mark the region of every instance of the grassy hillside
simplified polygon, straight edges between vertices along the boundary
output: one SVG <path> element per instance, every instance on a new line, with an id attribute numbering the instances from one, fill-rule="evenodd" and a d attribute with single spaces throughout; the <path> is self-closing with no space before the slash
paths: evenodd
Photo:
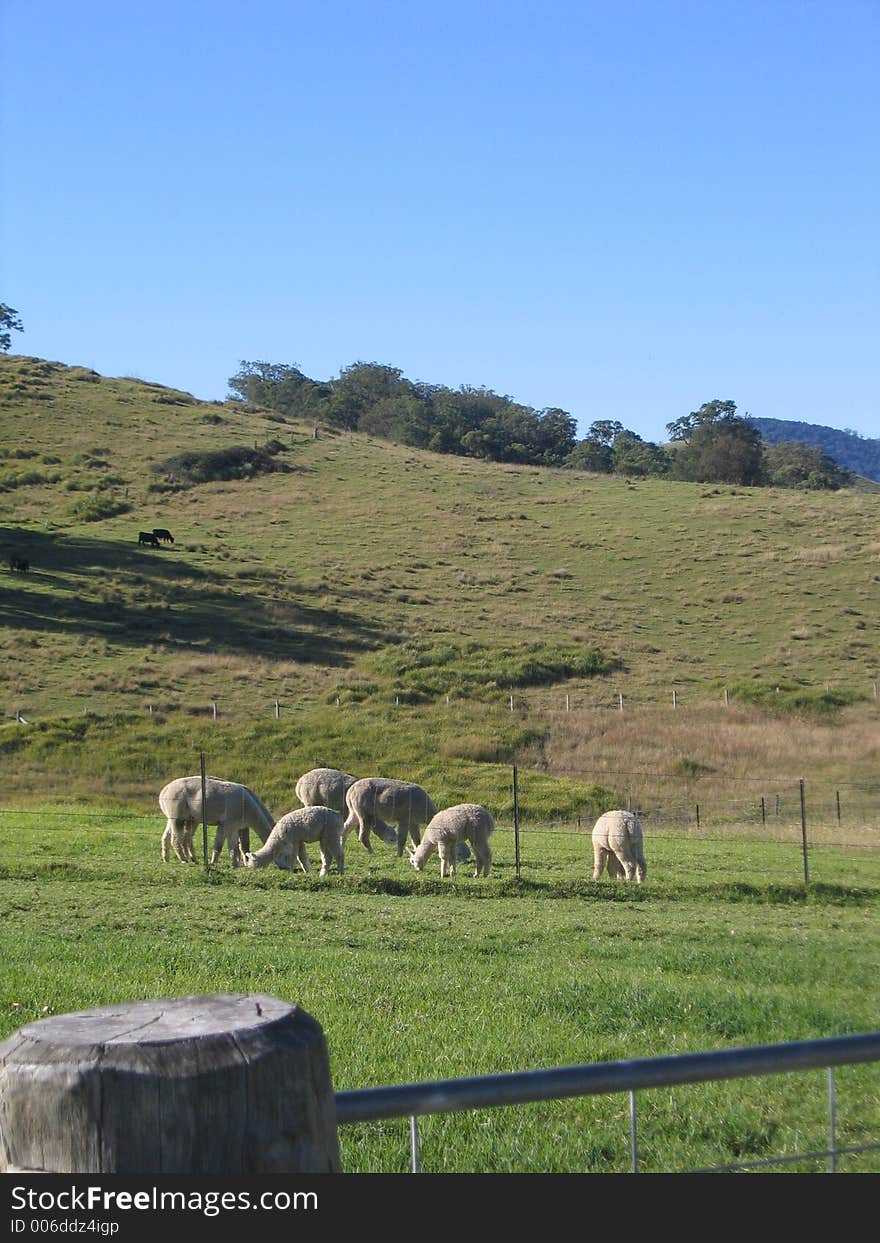
<path id="1" fill-rule="evenodd" d="M 782 707 L 845 706 L 811 745 L 823 766 L 834 751 L 834 775 L 874 774 L 880 618 L 880 497 L 857 490 L 818 494 L 623 479 L 446 457 L 282 420 L 269 411 L 203 401 L 142 379 L 105 379 L 88 370 L 19 356 L 0 356 L 0 540 L 3 745 L 35 779 L 57 769 L 46 723 L 57 717 L 81 718 L 76 751 L 113 752 L 94 720 L 115 714 L 114 743 L 149 724 L 155 731 L 150 773 L 162 769 L 162 728 L 197 748 L 216 704 L 225 747 L 243 756 L 256 729 L 271 735 L 305 760 L 349 764 L 505 763 L 516 756 L 551 773 L 626 766 L 653 751 L 656 764 L 736 762 L 735 732 L 758 729 Z M 137 545 L 138 531 L 169 527 L 176 541 L 157 549 Z M 686 745 L 673 741 L 698 710 L 712 713 Z M 185 478 L 226 468 L 251 475 L 186 485 Z M 778 745 L 795 760 L 810 755 L 787 733 Z M 655 723 L 661 721 L 670 754 L 658 755 Z M 10 555 L 29 560 L 28 575 L 7 569 Z M 24 736 L 15 713 L 45 730 Z"/>

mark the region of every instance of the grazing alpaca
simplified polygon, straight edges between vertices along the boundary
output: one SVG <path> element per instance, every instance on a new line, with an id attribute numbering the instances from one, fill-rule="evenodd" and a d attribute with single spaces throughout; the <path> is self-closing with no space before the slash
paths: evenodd
<path id="1" fill-rule="evenodd" d="M 439 852 L 441 879 L 448 874 L 455 875 L 457 857 L 460 846 L 467 842 L 472 845 L 476 864 L 475 877 L 489 875 L 492 853 L 487 841 L 494 828 L 494 821 L 490 813 L 480 805 L 467 803 L 456 805 L 438 812 L 427 825 L 420 844 L 417 848 L 408 847 L 410 861 L 417 870 L 422 870 L 435 849 Z"/>
<path id="2" fill-rule="evenodd" d="M 592 832 L 592 842 L 594 854 L 593 880 L 599 880 L 605 865 L 611 878 L 623 877 L 630 882 L 634 876 L 639 885 L 645 877 L 647 868 L 643 851 L 643 836 L 641 823 L 633 813 L 623 810 L 614 810 L 605 813 L 598 818 Z"/>
<path id="3" fill-rule="evenodd" d="M 354 776 L 332 768 L 319 767 L 310 770 L 298 779 L 295 788 L 296 797 L 303 806 L 322 806 L 331 808 L 344 816 L 347 812 L 345 797 L 348 790 L 357 780 Z"/>
<path id="4" fill-rule="evenodd" d="M 246 786 L 212 777 L 206 777 L 206 808 L 203 817 L 201 777 L 197 775 L 172 780 L 159 793 L 159 805 L 167 820 L 162 839 L 162 861 L 168 862 L 170 845 L 180 862 L 197 862 L 193 846 L 196 824 L 202 822 L 217 826 L 211 860 L 212 864 L 217 862 L 225 840 L 234 867 L 242 863 L 239 836 L 244 830 L 253 828 L 264 843 L 275 825 L 273 815 L 257 796 Z"/>
<path id="5" fill-rule="evenodd" d="M 297 861 L 304 872 L 309 871 L 309 861 L 305 846 L 305 842 L 318 842 L 322 861 L 320 875 L 325 877 L 335 861 L 339 875 L 344 874 L 343 819 L 339 813 L 323 806 L 309 806 L 288 813 L 276 823 L 262 848 L 256 852 L 246 852 L 244 856 L 245 866 L 253 868 L 262 868 L 274 861 L 279 868 L 295 870 Z"/>
<path id="6" fill-rule="evenodd" d="M 347 791 L 358 781 L 354 776 L 332 768 L 316 768 L 307 772 L 297 781 L 295 789 L 296 796 L 304 806 L 327 806 L 346 817 L 348 811 L 346 800 Z M 397 833 L 391 826 L 380 820 L 376 820 L 372 826 L 373 831 L 387 844 L 397 844 Z"/>
<path id="7" fill-rule="evenodd" d="M 347 790 L 346 799 L 348 814 L 344 824 L 344 839 L 357 825 L 357 836 L 368 851 L 372 853 L 369 838 L 372 829 L 385 840 L 389 822 L 397 825 L 396 839 L 398 857 L 402 856 L 408 832 L 417 846 L 420 842 L 419 826 L 427 824 L 436 813 L 437 808 L 423 788 L 414 783 L 382 778 L 365 778 L 357 781 Z"/>

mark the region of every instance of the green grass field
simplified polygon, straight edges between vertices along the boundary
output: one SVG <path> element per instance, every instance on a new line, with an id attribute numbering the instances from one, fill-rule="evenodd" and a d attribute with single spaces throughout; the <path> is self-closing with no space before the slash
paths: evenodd
<path id="1" fill-rule="evenodd" d="M 125 1000 L 216 991 L 266 992 L 303 1006 L 325 1027 L 336 1090 L 804 1039 L 877 1029 L 880 882 L 876 855 L 821 848 L 810 853 L 817 881 L 804 890 L 797 844 L 734 836 L 663 835 L 645 841 L 650 874 L 642 887 L 589 880 L 588 834 L 531 827 L 521 835 L 521 879 L 515 878 L 513 829 L 501 825 L 494 836 L 493 876 L 476 881 L 465 872 L 441 883 L 436 858 L 422 875 L 379 843 L 371 857 L 351 838 L 343 878 L 230 868 L 226 856 L 214 870 L 159 861 L 160 818 L 116 811 L 5 807 L 0 818 L 0 950 L 4 964 L 0 1010 L 3 1036 L 37 1017 Z M 645 1171 L 690 1169 L 822 1149 L 827 1131 L 825 1078 L 822 1071 L 639 1093 L 640 1164 Z M 421 1160 L 426 1172 L 626 1171 L 629 1163 L 627 1097 L 607 1096 L 425 1118 L 421 1125 Z M 880 1066 L 861 1066 L 837 1072 L 839 1145 L 874 1142 L 880 1132 Z M 409 1168 L 408 1128 L 404 1120 L 341 1127 L 344 1169 L 393 1173 Z M 880 1171 L 880 1154 L 844 1158 L 842 1169 Z"/>

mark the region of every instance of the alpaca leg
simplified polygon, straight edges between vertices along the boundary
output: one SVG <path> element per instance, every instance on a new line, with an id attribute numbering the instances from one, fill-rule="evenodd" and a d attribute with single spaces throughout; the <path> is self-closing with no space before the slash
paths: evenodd
<path id="1" fill-rule="evenodd" d="M 594 861 L 593 880 L 599 880 L 606 863 L 606 859 L 610 854 L 602 845 L 594 844 Z"/>
<path id="2" fill-rule="evenodd" d="M 450 873 L 449 854 L 447 845 L 444 841 L 438 842 L 438 851 L 440 863 L 440 876 L 442 880 Z"/>
<path id="3" fill-rule="evenodd" d="M 161 858 L 163 862 L 169 862 L 169 849 L 172 843 L 173 827 L 173 821 L 168 820 L 167 824 L 162 836 L 161 843 Z"/>
<path id="4" fill-rule="evenodd" d="M 189 817 L 185 823 L 185 850 L 188 861 L 193 862 L 197 862 L 194 846 L 194 840 L 196 825 L 195 817 Z"/>
<path id="5" fill-rule="evenodd" d="M 187 842 L 186 821 L 174 820 L 168 822 L 171 826 L 171 845 L 178 860 L 182 862 L 188 862 L 190 861 L 187 851 Z"/>
<path id="6" fill-rule="evenodd" d="M 490 847 L 486 845 L 483 850 L 482 865 L 482 873 L 484 877 L 488 877 L 490 873 L 491 862 L 492 858 L 492 852 Z M 478 870 L 476 874 L 479 875 L 479 863 L 478 866 Z"/>
<path id="7" fill-rule="evenodd" d="M 218 862 L 226 836 L 225 828 L 222 823 L 217 826 L 210 862 L 213 865 Z"/>
<path id="8" fill-rule="evenodd" d="M 301 868 L 304 873 L 310 872 L 310 864 L 304 840 L 300 841 L 296 849 L 297 856 Z"/>
<path id="9" fill-rule="evenodd" d="M 635 873 L 635 865 L 632 859 L 625 856 L 618 855 L 618 866 L 622 871 L 627 882 L 631 881 Z"/>
<path id="10" fill-rule="evenodd" d="M 607 871 L 610 879 L 618 879 L 624 876 L 624 870 L 618 858 L 612 851 L 607 852 Z"/>
<path id="11" fill-rule="evenodd" d="M 229 852 L 232 866 L 235 867 L 241 866 L 243 858 L 240 841 L 240 836 L 237 830 L 232 829 L 227 831 L 226 838 L 227 847 Z"/>

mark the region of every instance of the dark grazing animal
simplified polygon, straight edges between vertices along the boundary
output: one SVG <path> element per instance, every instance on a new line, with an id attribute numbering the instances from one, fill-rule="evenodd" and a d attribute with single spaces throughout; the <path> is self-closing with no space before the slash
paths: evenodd
<path id="1" fill-rule="evenodd" d="M 158 538 L 154 532 L 139 531 L 138 543 L 144 545 L 149 545 L 159 547 L 160 543 Z"/>
<path id="2" fill-rule="evenodd" d="M 9 562 L 10 570 L 14 572 L 28 573 L 30 569 L 30 565 L 28 560 L 12 555 Z"/>
<path id="3" fill-rule="evenodd" d="M 170 531 L 164 528 L 153 528 L 153 534 L 157 539 L 165 542 L 174 543 L 174 538 Z"/>

